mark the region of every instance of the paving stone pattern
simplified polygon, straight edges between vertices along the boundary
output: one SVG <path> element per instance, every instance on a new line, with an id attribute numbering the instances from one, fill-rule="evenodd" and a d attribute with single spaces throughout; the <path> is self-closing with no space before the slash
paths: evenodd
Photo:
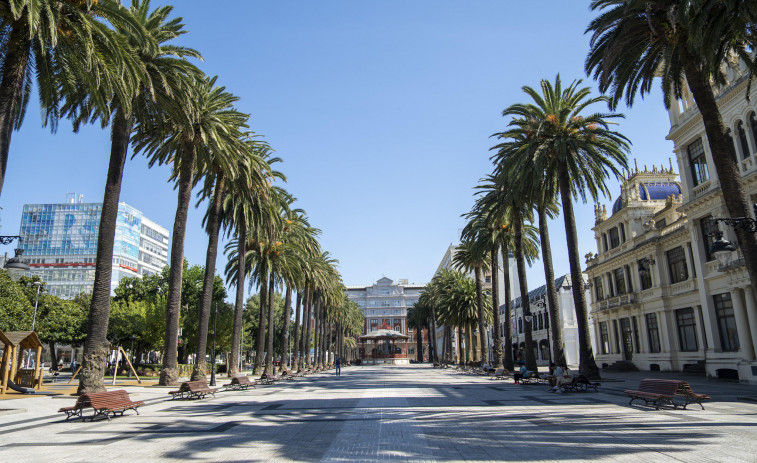
<path id="1" fill-rule="evenodd" d="M 441 461 L 707 461 L 757 462 L 757 404 L 738 400 L 738 396 L 753 394 L 756 387 L 695 378 L 690 380 L 694 390 L 714 395 L 703 411 L 696 404 L 685 410 L 656 410 L 641 406 L 629 406 L 622 390 L 635 387 L 648 373 L 617 374 L 599 388 L 601 392 L 554 394 L 542 385 L 520 385 L 418 365 L 344 368 L 341 377 L 326 373 L 247 391 L 218 393 L 216 398 L 189 401 L 167 400 L 167 389 L 155 387 L 126 387 L 132 396 L 147 403 L 139 416 L 132 412 L 111 421 L 64 421 L 56 409 L 73 404 L 75 398 L 32 397 L 1 402 L 3 409 L 19 409 L 21 413 L 0 415 L 0 462 L 53 460 L 57 462 L 214 461 L 282 461 L 367 462 L 383 460 L 420 462 Z"/>

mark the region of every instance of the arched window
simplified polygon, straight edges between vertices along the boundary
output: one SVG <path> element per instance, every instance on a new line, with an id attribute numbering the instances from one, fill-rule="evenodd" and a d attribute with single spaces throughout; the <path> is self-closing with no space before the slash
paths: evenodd
<path id="1" fill-rule="evenodd" d="M 752 140 L 755 147 L 757 147 L 757 117 L 756 117 L 754 112 L 752 112 L 749 117 L 749 123 L 752 135 Z"/>
<path id="2" fill-rule="evenodd" d="M 538 329 L 541 330 L 543 329 L 543 318 L 541 313 L 539 313 L 538 316 Z"/>
<path id="3" fill-rule="evenodd" d="M 738 161 L 734 144 L 734 141 L 732 135 L 731 128 L 727 129 L 726 136 L 729 142 L 728 147 L 729 153 L 734 161 L 734 162 L 738 162 Z"/>
<path id="4" fill-rule="evenodd" d="M 744 129 L 743 121 L 739 121 L 737 125 L 737 132 L 739 139 L 742 157 L 744 159 L 748 158 L 751 154 L 748 144 L 746 133 Z"/>

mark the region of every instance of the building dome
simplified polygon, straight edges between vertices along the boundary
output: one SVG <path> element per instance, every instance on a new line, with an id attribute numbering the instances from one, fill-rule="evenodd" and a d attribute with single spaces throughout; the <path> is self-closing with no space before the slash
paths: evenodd
<path id="1" fill-rule="evenodd" d="M 680 185 L 675 182 L 656 182 L 650 183 L 639 182 L 636 187 L 638 190 L 638 199 L 642 201 L 664 200 L 671 195 L 678 195 L 682 193 Z M 623 198 L 622 194 L 615 201 L 612 208 L 612 214 L 617 213 L 627 205 Z M 633 190 L 630 193 L 632 200 L 634 195 L 634 194 Z"/>
<path id="2" fill-rule="evenodd" d="M 672 195 L 678 195 L 682 193 L 681 189 L 679 184 L 671 182 L 665 182 L 663 183 L 639 183 L 639 196 L 641 200 L 663 200 Z"/>

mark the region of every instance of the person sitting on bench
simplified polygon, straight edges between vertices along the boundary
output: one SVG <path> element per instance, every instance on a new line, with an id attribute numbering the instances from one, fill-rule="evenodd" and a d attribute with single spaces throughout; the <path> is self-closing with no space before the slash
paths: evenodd
<path id="1" fill-rule="evenodd" d="M 561 386 L 567 383 L 571 383 L 573 379 L 572 373 L 566 365 L 564 365 L 564 369 L 558 367 L 555 371 L 555 384 L 551 391 L 562 392 Z M 562 374 L 558 374 L 558 369 L 563 370 Z"/>

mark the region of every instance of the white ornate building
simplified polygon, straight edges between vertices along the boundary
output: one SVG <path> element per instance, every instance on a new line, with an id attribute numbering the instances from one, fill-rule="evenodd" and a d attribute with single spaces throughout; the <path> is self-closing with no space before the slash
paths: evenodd
<path id="1" fill-rule="evenodd" d="M 381 329 L 393 330 L 412 337 L 406 343 L 396 344 L 395 347 L 403 352 L 390 352 L 382 350 L 387 346 L 379 345 L 378 350 L 374 352 L 375 347 L 371 344 L 359 344 L 359 358 L 391 358 L 398 359 L 392 363 L 408 363 L 408 356 L 414 359 L 416 346 L 412 331 L 408 333 L 407 320 L 407 309 L 417 302 L 426 285 L 411 285 L 405 280 L 400 280 L 398 284 L 388 277 L 383 277 L 370 286 L 348 286 L 345 291 L 349 300 L 357 303 L 366 318 L 362 335 Z M 424 338 L 424 345 L 427 345 L 428 340 Z"/>
<path id="2" fill-rule="evenodd" d="M 728 216 L 701 118 L 692 97 L 685 91 L 683 101 L 673 102 L 669 111 L 671 128 L 667 138 L 672 140 L 681 177 L 680 184 L 671 169 L 635 170 L 624 180 L 621 195 L 608 218 L 604 207 L 597 207 L 595 232 L 599 254 L 586 256 L 595 301 L 592 306 L 599 349 L 597 357 L 600 364 L 626 360 L 645 370 L 669 370 L 702 369 L 709 377 L 736 378 L 744 382 L 757 383 L 757 305 L 743 259 L 737 249 L 727 267 L 721 266 L 710 252 L 714 232 L 720 227 L 729 241 L 736 242 L 736 235 L 730 227 L 716 224 L 712 218 Z M 753 85 L 751 99 L 746 100 L 747 76 L 743 65 L 733 61 L 727 65 L 728 83 L 716 90 L 718 107 L 732 135 L 733 154 L 739 165 L 745 187 L 752 202 L 757 202 L 757 87 Z"/>

